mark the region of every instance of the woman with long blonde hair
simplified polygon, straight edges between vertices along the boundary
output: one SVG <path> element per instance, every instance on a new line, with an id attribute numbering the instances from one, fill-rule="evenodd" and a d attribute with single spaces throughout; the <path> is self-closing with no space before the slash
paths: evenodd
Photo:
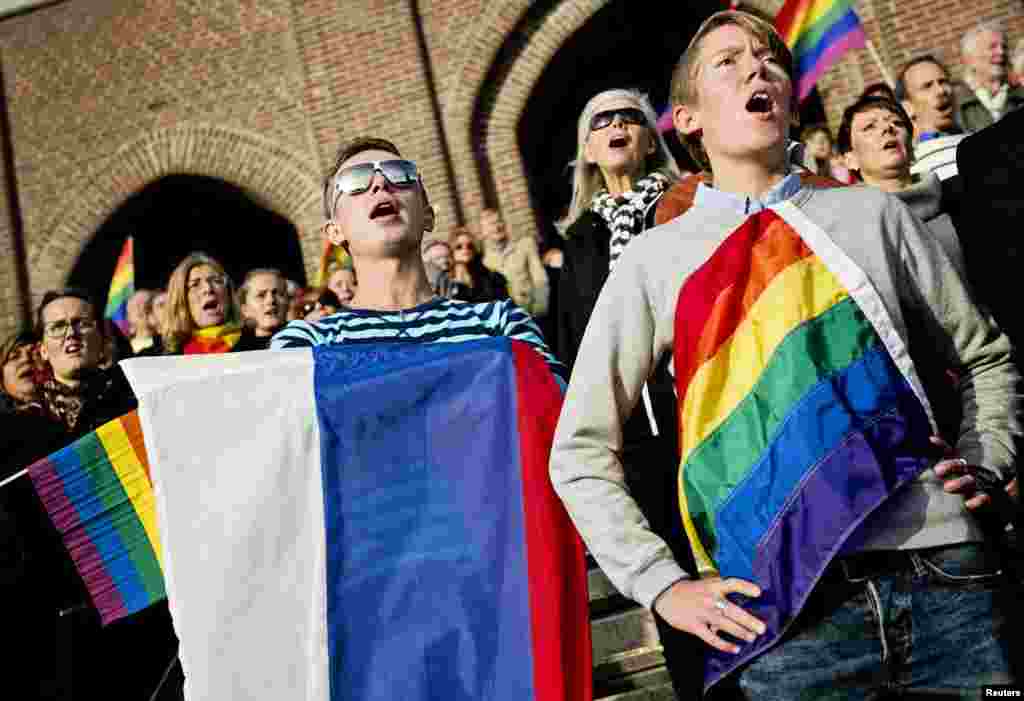
<path id="1" fill-rule="evenodd" d="M 631 239 L 653 225 L 656 205 L 666 191 L 681 178 L 681 172 L 656 126 L 657 116 L 645 94 L 633 89 L 613 89 L 600 92 L 588 101 L 578 120 L 576 157 L 574 162 L 573 193 L 566 217 L 557 223 L 565 241 L 558 292 L 557 353 L 571 367 L 598 294 L 610 270 Z"/>
<path id="2" fill-rule="evenodd" d="M 162 331 L 167 354 L 199 354 L 228 352 L 237 343 L 241 335 L 233 285 L 223 265 L 217 260 L 202 252 L 193 252 L 176 267 L 169 279 Z"/>

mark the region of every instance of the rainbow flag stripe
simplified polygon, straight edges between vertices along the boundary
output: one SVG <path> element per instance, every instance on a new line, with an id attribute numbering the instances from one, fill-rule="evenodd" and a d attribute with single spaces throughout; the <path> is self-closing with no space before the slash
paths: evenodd
<path id="1" fill-rule="evenodd" d="M 156 522 L 155 499 L 149 475 L 149 468 L 137 413 L 133 411 L 102 426 L 61 450 L 33 464 L 29 469 L 29 474 L 44 506 L 56 527 L 82 578 L 105 625 L 143 609 L 166 597 L 161 562 L 161 548 Z"/>
<path id="2" fill-rule="evenodd" d="M 130 298 L 134 293 L 134 266 L 133 237 L 129 236 L 125 241 L 115 267 L 109 290 L 105 312 L 105 317 L 114 322 L 124 334 L 128 335 L 127 305 Z"/>
<path id="3" fill-rule="evenodd" d="M 823 73 L 833 66 L 846 51 L 866 46 L 866 35 L 862 25 L 853 8 L 852 0 L 787 0 L 775 17 L 775 28 L 793 53 L 795 74 L 797 78 L 796 92 L 801 101 L 807 96 Z"/>
<path id="4" fill-rule="evenodd" d="M 200 354 L 216 354 L 230 352 L 241 338 L 241 328 L 236 324 L 230 323 L 198 329 L 194 334 L 185 344 L 182 349 L 183 354 L 187 355 Z"/>
<path id="5" fill-rule="evenodd" d="M 803 234 L 810 220 L 789 221 L 774 210 L 752 216 L 730 235 L 682 287 L 676 307 L 674 359 L 680 412 L 680 453 L 679 497 L 682 520 L 702 571 L 758 582 L 765 594 L 743 605 L 767 623 L 769 631 L 734 657 L 708 649 L 707 686 L 770 646 L 798 613 L 822 571 L 864 518 L 903 484 L 927 468 L 932 421 L 911 365 L 894 363 L 892 335 L 879 330 L 890 324 L 867 297 L 875 293 L 848 274 L 849 260 L 834 264 L 833 253 Z"/>

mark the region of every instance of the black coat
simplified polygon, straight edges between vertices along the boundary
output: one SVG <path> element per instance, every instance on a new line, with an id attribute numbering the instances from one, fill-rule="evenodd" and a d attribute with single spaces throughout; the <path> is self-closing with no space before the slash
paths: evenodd
<path id="1" fill-rule="evenodd" d="M 671 376 L 667 369 L 671 357 L 666 354 L 647 383 L 659 432 L 658 436 L 653 435 L 645 408 L 642 403 L 635 408 L 624 427 L 624 444 L 622 458 L 628 488 L 655 532 L 669 545 L 675 558 L 686 571 L 696 572 L 696 565 L 683 528 L 679 510 L 677 481 L 679 465 L 677 405 Z M 602 218 L 588 209 L 569 229 L 563 248 L 563 264 L 558 278 L 555 341 L 555 354 L 572 370 L 585 330 L 609 271 L 611 232 Z M 681 698 L 699 698 L 702 675 L 702 640 L 676 630 L 656 616 L 659 633 L 677 696 Z M 653 224 L 654 206 L 648 212 L 648 228 Z"/>
<path id="2" fill-rule="evenodd" d="M 245 326 L 237 343 L 232 347 L 231 352 L 240 352 L 269 349 L 272 336 L 258 337 L 249 326 Z"/>
<path id="3" fill-rule="evenodd" d="M 563 266 L 559 275 L 557 296 L 555 353 L 572 371 L 585 330 L 609 272 L 611 232 L 602 218 L 588 209 L 570 228 L 563 249 Z M 661 441 L 664 447 L 677 452 L 677 410 L 672 380 L 667 370 L 669 359 L 667 355 L 659 365 L 648 384 L 656 420 L 661 436 L 668 439 L 668 443 Z M 627 445 L 642 443 L 653 437 L 648 416 L 640 404 L 625 425 L 625 441 Z M 649 226 L 653 219 L 653 206 L 649 213 Z"/>
<path id="4" fill-rule="evenodd" d="M 470 269 L 474 282 L 473 288 L 462 286 L 462 291 L 456 294 L 454 298 L 460 300 L 474 303 L 496 301 L 508 298 L 507 284 L 504 277 L 499 273 L 487 269 L 482 263 L 478 256 L 470 265 Z"/>
<path id="5" fill-rule="evenodd" d="M 957 164 L 962 186 L 962 193 L 958 215 L 954 219 L 963 249 L 968 278 L 980 302 L 989 308 L 1018 350 L 1018 357 L 1024 342 L 1024 311 L 1014 290 L 1014 282 L 1024 266 L 1024 238 L 1021 234 L 1021 225 L 1024 220 L 1024 124 L 1024 110 L 1018 110 L 1008 114 L 995 124 L 965 138 L 957 146 Z"/>

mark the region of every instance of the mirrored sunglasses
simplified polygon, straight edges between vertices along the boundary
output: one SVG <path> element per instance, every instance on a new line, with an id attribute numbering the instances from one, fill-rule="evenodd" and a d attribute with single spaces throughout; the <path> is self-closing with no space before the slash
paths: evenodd
<path id="1" fill-rule="evenodd" d="M 643 111 L 637 108 L 620 108 L 622 109 L 609 110 L 596 113 L 591 119 L 590 124 L 590 131 L 596 131 L 602 129 L 612 124 L 617 115 L 623 123 L 634 125 L 646 125 L 647 121 L 646 116 Z"/>
<path id="2" fill-rule="evenodd" d="M 417 183 L 419 177 L 416 165 L 413 161 L 401 159 L 393 159 L 359 164 L 340 170 L 335 177 L 335 197 L 341 194 L 355 195 L 360 194 L 368 190 L 375 174 L 379 172 L 391 185 L 401 188 L 407 188 Z"/>

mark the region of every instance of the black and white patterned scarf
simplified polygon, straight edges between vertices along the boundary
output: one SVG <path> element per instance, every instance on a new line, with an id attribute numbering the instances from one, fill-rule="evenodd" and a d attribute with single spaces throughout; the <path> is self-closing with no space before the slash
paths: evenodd
<path id="1" fill-rule="evenodd" d="M 615 197 L 606 190 L 602 190 L 593 197 L 590 208 L 605 220 L 611 232 L 609 270 L 613 269 L 619 257 L 632 238 L 643 232 L 645 215 L 648 208 L 667 188 L 669 184 L 668 178 L 656 172 L 643 177 L 635 183 L 633 189 Z"/>

